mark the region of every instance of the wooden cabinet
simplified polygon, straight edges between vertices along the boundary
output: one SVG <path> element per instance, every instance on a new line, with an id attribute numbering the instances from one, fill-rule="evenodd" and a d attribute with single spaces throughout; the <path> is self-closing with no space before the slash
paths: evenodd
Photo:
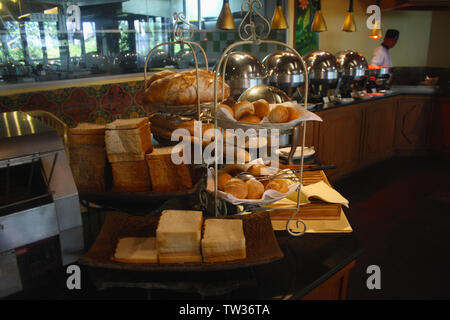
<path id="1" fill-rule="evenodd" d="M 347 295 L 347 287 L 350 270 L 355 266 L 356 259 L 349 264 L 341 270 L 335 274 L 321 285 L 311 291 L 301 299 L 304 300 L 345 300 Z"/>
<path id="2" fill-rule="evenodd" d="M 307 147 L 316 146 L 317 144 L 317 122 L 315 121 L 307 121 L 306 124 L 305 145 Z M 299 142 L 298 145 L 301 145 L 302 143 L 303 131 L 303 127 L 301 127 L 300 132 Z"/>
<path id="3" fill-rule="evenodd" d="M 318 124 L 318 136 L 317 155 L 322 164 L 336 164 L 337 168 L 332 170 L 327 170 L 327 175 L 332 178 L 342 175 L 352 170 L 359 163 L 360 155 L 361 136 L 363 132 L 363 103 L 346 107 L 337 108 L 320 112 L 318 114 L 324 121 Z"/>
<path id="4" fill-rule="evenodd" d="M 425 149 L 427 145 L 429 121 L 432 113 L 431 98 L 424 96 L 401 96 L 399 99 L 397 111 L 396 115 L 395 148 L 400 151 L 421 151 Z"/>
<path id="5" fill-rule="evenodd" d="M 392 155 L 394 140 L 395 129 L 397 100 L 394 98 L 388 98 L 367 103 L 364 109 L 364 132 L 362 144 L 362 151 L 361 156 L 362 164 L 365 165 L 384 159 Z"/>
<path id="6" fill-rule="evenodd" d="M 450 98 L 441 97 L 434 100 L 432 104 L 432 111 L 431 115 L 429 132 L 428 137 L 428 145 L 431 150 L 439 152 L 444 153 L 450 154 Z"/>
<path id="7" fill-rule="evenodd" d="M 318 160 L 323 164 L 336 164 L 337 168 L 326 172 L 330 180 L 334 180 L 366 166 L 389 157 L 395 154 L 404 155 L 426 151 L 428 147 L 436 143 L 436 137 L 444 136 L 441 141 L 445 140 L 449 143 L 450 137 L 446 138 L 442 128 L 446 128 L 442 115 L 448 115 L 449 100 L 442 100 L 437 104 L 432 104 L 433 99 L 428 96 L 402 96 L 392 97 L 363 102 L 356 104 L 317 112 L 324 122 L 317 122 L 308 130 L 306 140 L 308 145 L 313 144 L 317 151 Z M 447 148 L 445 142 L 439 144 Z M 441 123 L 439 131 L 436 126 Z M 433 134 L 433 130 L 440 132 Z"/>

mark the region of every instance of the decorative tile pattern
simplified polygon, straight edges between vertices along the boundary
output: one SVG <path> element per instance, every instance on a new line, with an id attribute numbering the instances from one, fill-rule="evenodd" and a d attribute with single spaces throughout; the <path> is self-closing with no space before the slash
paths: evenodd
<path id="1" fill-rule="evenodd" d="M 110 86 L 109 90 L 107 92 L 103 97 L 101 101 L 101 107 L 105 109 L 109 112 L 114 116 L 120 115 L 125 110 L 130 106 L 132 102 L 132 98 L 130 94 L 125 90 L 123 86 L 116 84 Z"/>
<path id="2" fill-rule="evenodd" d="M 45 110 L 50 112 L 56 115 L 59 111 L 59 107 L 56 103 L 51 100 L 49 96 L 42 93 L 33 93 L 29 95 L 27 102 L 22 109 L 24 111 L 41 110 Z"/>
<path id="3" fill-rule="evenodd" d="M 88 121 L 90 115 L 97 107 L 97 101 L 91 96 L 85 88 L 73 88 L 69 97 L 63 102 L 62 106 L 62 110 L 64 114 L 69 116 L 75 123 Z"/>

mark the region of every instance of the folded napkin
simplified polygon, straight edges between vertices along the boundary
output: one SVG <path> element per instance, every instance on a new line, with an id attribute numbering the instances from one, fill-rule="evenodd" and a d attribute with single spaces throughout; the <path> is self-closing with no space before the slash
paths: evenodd
<path id="1" fill-rule="evenodd" d="M 346 199 L 338 192 L 323 181 L 319 181 L 319 182 L 305 186 L 302 186 L 301 191 L 300 204 L 309 203 L 309 199 L 312 197 L 317 198 L 325 202 L 331 203 L 335 203 L 343 205 L 347 207 L 349 203 L 347 199 Z M 297 191 L 286 197 L 290 200 L 297 202 Z"/>

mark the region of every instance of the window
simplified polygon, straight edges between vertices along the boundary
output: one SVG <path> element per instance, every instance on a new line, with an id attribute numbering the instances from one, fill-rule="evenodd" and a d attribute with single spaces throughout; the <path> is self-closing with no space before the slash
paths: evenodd
<path id="1" fill-rule="evenodd" d="M 149 51 L 159 44 L 173 40 L 173 12 L 183 12 L 196 30 L 192 40 L 200 44 L 207 54 L 208 64 L 212 67 L 222 52 L 230 43 L 239 40 L 237 31 L 216 30 L 215 23 L 222 7 L 222 0 L 98 0 L 94 1 L 76 0 L 62 0 L 54 1 L 28 0 L 26 1 L 2 1 L 0 25 L 0 75 L 4 75 L 0 80 L 0 85 L 12 81 L 48 81 L 54 79 L 66 79 L 101 75 L 143 72 L 146 57 Z M 153 58 L 150 67 L 157 68 L 168 64 L 174 67 L 192 67 L 192 54 L 186 53 L 187 47 L 177 44 L 158 48 L 162 51 L 161 59 L 153 64 Z M 275 1 L 263 0 L 263 8 L 261 13 L 270 19 L 275 7 Z M 230 0 L 230 7 L 238 23 L 242 0 Z M 8 75 L 10 64 L 23 66 L 21 75 L 12 77 Z M 286 32 L 273 31 L 273 38 L 286 42 Z M 262 46 L 254 53 L 262 57 L 273 48 Z M 66 9 L 71 5 L 78 5 L 80 14 L 76 16 Z M 80 30 L 71 30 L 78 20 Z M 183 57 L 187 60 L 178 64 L 177 57 Z M 204 64 L 203 57 L 199 56 L 200 65 Z"/>

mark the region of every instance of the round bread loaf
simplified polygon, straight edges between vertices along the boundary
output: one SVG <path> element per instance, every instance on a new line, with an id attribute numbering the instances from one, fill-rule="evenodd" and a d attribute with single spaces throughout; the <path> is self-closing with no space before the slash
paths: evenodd
<path id="1" fill-rule="evenodd" d="M 265 186 L 265 190 L 274 190 L 280 192 L 280 185 L 276 182 L 272 180 L 268 180 L 270 181 L 265 181 L 264 186 Z"/>
<path id="2" fill-rule="evenodd" d="M 265 99 L 260 99 L 258 100 L 253 102 L 253 104 L 255 111 L 255 115 L 256 115 L 260 118 L 268 117 L 270 113 L 270 109 L 269 104 Z"/>
<path id="3" fill-rule="evenodd" d="M 243 100 L 236 103 L 233 107 L 234 115 L 236 120 L 240 120 L 243 117 L 249 115 L 253 115 L 255 111 L 252 103 L 247 100 Z"/>
<path id="4" fill-rule="evenodd" d="M 247 181 L 246 182 L 248 188 L 248 192 L 247 199 L 260 199 L 262 196 L 265 190 L 263 184 L 257 180 L 256 179 L 252 179 Z"/>
<path id="5" fill-rule="evenodd" d="M 300 114 L 298 110 L 292 107 L 289 107 L 287 108 L 288 112 L 288 118 L 287 122 L 289 122 L 298 119 L 300 116 Z"/>
<path id="6" fill-rule="evenodd" d="M 280 188 L 280 192 L 283 193 L 287 193 L 289 190 L 289 186 L 287 182 L 285 180 L 281 179 L 276 179 L 272 180 L 279 184 Z"/>
<path id="7" fill-rule="evenodd" d="M 289 190 L 288 184 L 283 180 L 279 179 L 275 179 L 273 180 L 269 180 L 265 185 L 265 190 L 267 190 L 271 189 L 277 191 L 281 193 L 287 193 Z"/>
<path id="8" fill-rule="evenodd" d="M 258 116 L 254 115 L 248 115 L 246 116 L 245 116 L 239 119 L 240 122 L 259 123 L 261 122 L 261 120 Z"/>
<path id="9" fill-rule="evenodd" d="M 272 109 L 269 115 L 269 121 L 273 123 L 282 123 L 287 122 L 289 115 L 289 113 L 286 107 L 279 105 L 276 106 L 276 107 Z"/>
<path id="10" fill-rule="evenodd" d="M 264 173 L 264 169 L 268 169 L 266 168 L 268 167 L 262 164 L 255 164 L 250 167 L 249 166 L 248 172 L 254 176 L 257 177 L 263 175 L 262 173 Z"/>
<path id="11" fill-rule="evenodd" d="M 143 101 L 150 104 L 163 104 L 176 106 L 181 105 L 189 105 L 197 103 L 197 70 L 187 70 L 178 73 L 170 74 L 157 80 L 153 81 L 144 93 L 144 97 Z M 198 69 L 198 89 L 200 102 L 210 102 L 214 101 L 214 80 L 215 76 L 214 72 L 209 71 L 202 69 Z M 225 88 L 224 97 L 222 97 L 222 90 L 218 90 L 217 97 L 220 100 L 227 98 L 230 94 L 230 87 L 225 83 Z M 218 76 L 217 80 L 220 88 L 222 85 L 222 78 Z"/>
<path id="12" fill-rule="evenodd" d="M 218 190 L 223 191 L 224 191 L 224 187 L 227 182 L 231 179 L 232 179 L 232 176 L 229 174 L 225 172 L 219 172 L 218 175 Z"/>
<path id="13" fill-rule="evenodd" d="M 246 183 L 240 179 L 236 178 L 231 178 L 233 179 L 228 180 L 224 187 L 224 192 L 228 193 L 239 199 L 246 199 L 248 194 L 248 187 Z"/>
<path id="14" fill-rule="evenodd" d="M 234 112 L 232 108 L 229 105 L 222 103 L 217 106 L 217 109 L 222 109 L 226 111 L 224 112 L 228 112 L 234 119 Z"/>

